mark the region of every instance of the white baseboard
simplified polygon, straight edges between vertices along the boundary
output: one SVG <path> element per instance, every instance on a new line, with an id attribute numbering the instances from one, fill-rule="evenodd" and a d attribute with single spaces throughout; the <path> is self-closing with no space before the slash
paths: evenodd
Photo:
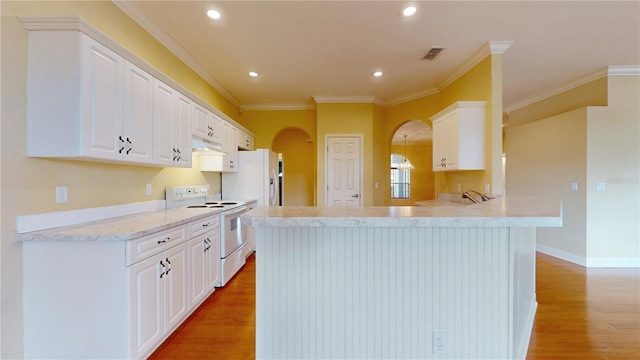
<path id="1" fill-rule="evenodd" d="M 586 263 L 586 258 L 561 250 L 551 247 L 545 246 L 540 244 L 536 244 L 536 251 L 558 258 L 581 266 L 586 267 L 587 261 Z"/>
<path id="2" fill-rule="evenodd" d="M 587 267 L 592 268 L 640 268 L 640 258 L 587 258 Z"/>
<path id="3" fill-rule="evenodd" d="M 542 245 L 536 244 L 536 251 L 585 267 L 592 268 L 640 268 L 640 258 L 586 258 L 569 253 L 565 251 Z"/>
<path id="4" fill-rule="evenodd" d="M 103 220 L 116 217 L 129 215 L 156 210 L 162 210 L 166 208 L 166 204 L 165 200 L 151 201 L 109 206 L 47 213 L 21 216 L 16 216 L 16 233 L 23 233 L 83 223 L 93 221 Z"/>
<path id="5" fill-rule="evenodd" d="M 535 296 L 530 305 L 525 327 L 526 331 L 523 333 L 516 346 L 515 357 L 517 359 L 525 359 L 528 351 L 536 313 L 537 311 L 538 303 Z"/>

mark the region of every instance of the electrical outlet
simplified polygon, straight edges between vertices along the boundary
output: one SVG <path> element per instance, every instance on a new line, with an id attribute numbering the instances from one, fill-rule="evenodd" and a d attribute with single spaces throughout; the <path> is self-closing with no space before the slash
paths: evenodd
<path id="1" fill-rule="evenodd" d="M 598 182 L 600 183 L 596 183 L 596 191 L 598 192 L 602 192 L 606 191 L 606 183 L 604 183 Z"/>
<path id="2" fill-rule="evenodd" d="M 485 183 L 484 188 L 484 190 L 485 194 L 489 194 L 491 189 L 490 183 Z"/>
<path id="3" fill-rule="evenodd" d="M 456 187 L 457 191 L 460 192 L 461 192 L 461 184 L 458 183 Z"/>
<path id="4" fill-rule="evenodd" d="M 56 188 L 56 203 L 64 203 L 68 202 L 68 190 L 67 186 L 59 186 L 57 187 Z"/>
<path id="5" fill-rule="evenodd" d="M 433 353 L 435 354 L 439 354 L 446 353 L 447 351 L 447 340 L 446 333 L 442 332 L 434 332 L 433 335 Z"/>
<path id="6" fill-rule="evenodd" d="M 146 184 L 146 195 L 148 196 L 152 195 L 152 185 L 150 184 Z"/>
<path id="7" fill-rule="evenodd" d="M 575 192 L 576 191 L 578 191 L 578 184 L 577 182 L 573 182 L 571 185 L 571 190 Z"/>

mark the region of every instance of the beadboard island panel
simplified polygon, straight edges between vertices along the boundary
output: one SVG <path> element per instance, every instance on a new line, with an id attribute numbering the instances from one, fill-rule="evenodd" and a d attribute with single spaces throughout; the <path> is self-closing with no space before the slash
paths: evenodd
<path id="1" fill-rule="evenodd" d="M 408 359 L 525 358 L 537 305 L 535 290 L 535 226 L 562 226 L 560 201 L 538 200 L 543 205 L 537 217 L 531 210 L 508 208 L 507 204 L 533 204 L 532 199 L 515 199 L 511 198 L 464 207 L 468 213 L 454 213 L 459 207 L 421 210 L 417 207 L 313 208 L 259 208 L 247 214 L 242 221 L 254 226 L 257 235 L 256 262 L 256 357 L 263 359 L 360 359 L 383 358 Z M 386 214 L 385 225 L 374 224 Z M 444 344 L 438 345 L 434 337 L 444 337 Z M 503 219 L 495 214 L 502 207 Z"/>

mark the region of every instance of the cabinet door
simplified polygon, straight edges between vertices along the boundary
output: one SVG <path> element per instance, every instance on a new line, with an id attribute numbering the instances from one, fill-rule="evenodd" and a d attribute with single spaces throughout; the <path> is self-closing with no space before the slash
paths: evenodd
<path id="1" fill-rule="evenodd" d="M 189 309 L 192 309 L 200 304 L 208 292 L 206 275 L 205 258 L 208 246 L 209 246 L 205 241 L 207 235 L 200 235 L 189 241 L 187 245 L 189 256 L 189 284 L 188 288 L 189 294 Z"/>
<path id="2" fill-rule="evenodd" d="M 153 108 L 153 130 L 154 134 L 153 141 L 153 161 L 155 164 L 172 166 L 174 162 L 175 149 L 172 145 L 172 137 L 174 120 L 176 115 L 175 96 L 175 90 L 157 79 L 154 79 Z"/>
<path id="3" fill-rule="evenodd" d="M 139 163 L 151 163 L 153 160 L 152 148 L 153 126 L 153 77 L 138 67 L 128 62 L 125 63 L 123 132 L 118 138 L 118 151 L 122 153 L 123 159 Z"/>
<path id="4" fill-rule="evenodd" d="M 458 111 L 454 111 L 446 117 L 445 121 L 444 121 L 446 129 L 445 143 L 446 165 L 447 169 L 450 170 L 457 169 L 458 165 L 458 155 L 459 139 L 458 135 L 459 133 L 458 128 L 459 124 L 458 119 Z"/>
<path id="5" fill-rule="evenodd" d="M 212 114 L 212 133 L 211 140 L 216 143 L 221 144 L 223 143 L 224 129 L 224 121 L 216 116 Z"/>
<path id="6" fill-rule="evenodd" d="M 227 154 L 223 158 L 223 172 L 237 172 L 237 153 L 238 151 L 237 146 L 236 135 L 237 131 L 235 127 L 228 123 L 224 123 L 225 130 L 225 134 L 223 146 L 224 150 Z"/>
<path id="7" fill-rule="evenodd" d="M 188 301 L 187 297 L 188 293 L 187 289 L 188 285 L 188 272 L 187 247 L 185 242 L 170 249 L 165 252 L 165 260 L 168 265 L 167 271 L 165 277 L 165 332 L 169 332 L 176 328 L 185 317 L 188 311 Z"/>
<path id="8" fill-rule="evenodd" d="M 193 112 L 193 122 L 192 131 L 194 136 L 205 139 L 209 138 L 211 133 L 212 125 L 212 119 L 209 111 L 199 105 L 194 103 Z"/>
<path id="9" fill-rule="evenodd" d="M 176 156 L 175 165 L 182 167 L 192 167 L 192 162 L 191 152 L 192 146 L 192 134 L 191 130 L 192 120 L 192 101 L 187 97 L 177 92 L 176 93 L 176 99 L 177 115 L 173 125 L 173 143 L 176 150 Z"/>
<path id="10" fill-rule="evenodd" d="M 82 36 L 81 41 L 82 73 L 81 77 L 82 86 L 80 103 L 83 127 L 81 144 L 83 156 L 105 159 L 117 159 L 121 157 L 117 150 L 119 145 L 118 138 L 121 132 L 122 114 L 122 80 L 124 59 L 109 49 L 86 36 Z"/>
<path id="11" fill-rule="evenodd" d="M 433 122 L 433 171 L 444 171 L 446 164 L 446 151 L 445 147 L 446 139 L 446 126 L 443 119 Z"/>
<path id="12" fill-rule="evenodd" d="M 146 354 L 157 345 L 164 335 L 164 276 L 166 269 L 166 264 L 162 253 L 132 265 L 128 269 L 130 293 L 131 319 L 131 350 L 134 358 L 139 358 Z"/>
<path id="13" fill-rule="evenodd" d="M 207 284 L 207 288 L 209 291 L 213 291 L 220 280 L 220 243 L 220 234 L 219 229 L 215 229 L 217 230 L 207 233 L 207 237 L 209 246 L 205 254 L 206 261 L 205 262 L 205 267 Z"/>

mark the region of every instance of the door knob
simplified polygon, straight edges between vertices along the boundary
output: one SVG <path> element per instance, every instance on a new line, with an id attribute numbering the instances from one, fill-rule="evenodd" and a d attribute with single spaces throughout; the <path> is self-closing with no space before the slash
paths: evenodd
<path id="1" fill-rule="evenodd" d="M 352 195 L 352 197 L 357 198 L 359 198 L 359 194 L 356 194 Z"/>

